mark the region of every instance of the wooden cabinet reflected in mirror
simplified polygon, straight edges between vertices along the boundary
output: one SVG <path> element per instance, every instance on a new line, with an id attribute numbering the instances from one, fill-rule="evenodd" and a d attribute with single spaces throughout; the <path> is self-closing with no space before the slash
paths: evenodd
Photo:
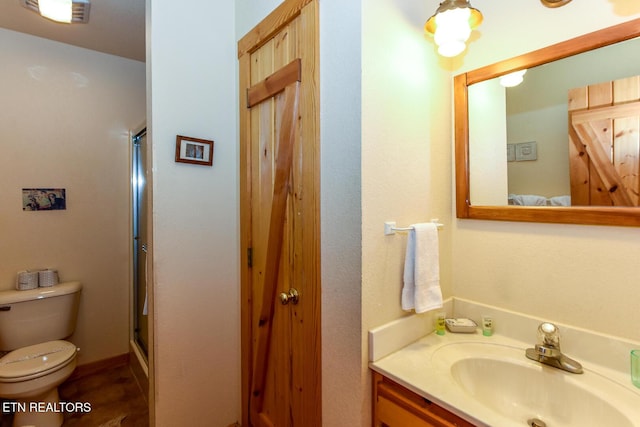
<path id="1" fill-rule="evenodd" d="M 640 85 L 640 66 L 635 52 L 640 51 L 640 18 L 459 75 L 454 78 L 456 183 L 456 209 L 458 218 L 579 224 L 640 226 Z M 527 70 L 524 84 L 518 88 L 503 88 L 497 82 L 498 78 L 519 70 Z M 520 157 L 517 162 L 514 151 L 519 151 Z M 508 159 L 508 146 L 513 156 Z"/>

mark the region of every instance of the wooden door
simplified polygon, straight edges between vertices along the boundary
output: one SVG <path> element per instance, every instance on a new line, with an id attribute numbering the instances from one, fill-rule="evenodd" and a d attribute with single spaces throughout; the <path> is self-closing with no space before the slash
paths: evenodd
<path id="1" fill-rule="evenodd" d="M 238 42 L 240 82 L 241 232 L 242 270 L 241 274 L 242 308 L 243 426 L 310 427 L 321 426 L 320 350 L 320 277 L 318 73 L 317 1 L 307 0 L 287 0 Z M 297 301 L 282 302 L 280 296 L 290 294 L 291 288 L 298 292 Z"/>
<path id="2" fill-rule="evenodd" d="M 586 205 L 611 206 L 640 206 L 640 75 L 623 79 L 572 89 L 569 92 L 569 129 L 571 201 L 573 206 Z"/>

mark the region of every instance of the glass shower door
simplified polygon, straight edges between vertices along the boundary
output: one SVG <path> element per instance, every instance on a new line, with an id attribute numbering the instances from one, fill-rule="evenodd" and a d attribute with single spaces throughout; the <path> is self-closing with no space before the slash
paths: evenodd
<path id="1" fill-rule="evenodd" d="M 147 255 L 148 245 L 148 208 L 146 186 L 148 169 L 146 135 L 146 129 L 144 129 L 133 137 L 133 143 L 133 234 L 134 272 L 134 288 L 133 292 L 134 300 L 134 340 L 144 355 L 148 358 L 148 342 L 149 336 L 148 327 L 147 279 L 148 263 Z"/>

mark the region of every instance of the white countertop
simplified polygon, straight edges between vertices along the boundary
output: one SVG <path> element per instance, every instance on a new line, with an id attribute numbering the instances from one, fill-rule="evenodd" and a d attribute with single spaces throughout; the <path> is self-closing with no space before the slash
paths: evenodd
<path id="1" fill-rule="evenodd" d="M 533 343 L 527 343 L 498 334 L 488 337 L 482 335 L 479 328 L 475 334 L 457 334 L 449 332 L 442 336 L 431 333 L 412 343 L 375 361 L 370 362 L 370 368 L 378 372 L 472 423 L 478 426 L 515 427 L 525 426 L 527 420 L 515 420 L 507 417 L 482 404 L 458 385 L 452 375 L 443 368 L 445 364 L 434 354 L 450 344 L 461 343 L 488 343 L 497 345 L 481 347 L 495 348 L 495 355 L 509 353 L 509 357 L 520 358 L 526 363 L 525 348 L 533 347 Z M 579 359 L 585 370 L 584 378 L 589 379 L 588 375 L 604 377 L 637 394 L 638 398 L 638 407 L 640 407 L 640 390 L 632 386 L 627 372 L 620 372 Z M 558 370 L 562 374 L 577 375 Z M 640 419 L 632 421 L 640 425 Z"/>
<path id="2" fill-rule="evenodd" d="M 447 343 L 453 342 L 484 341 L 500 339 L 495 335 L 489 338 L 477 333 L 473 334 L 458 334 L 448 333 L 442 336 L 431 333 L 423 338 L 375 362 L 370 363 L 371 369 L 393 380 L 423 397 L 441 406 L 464 419 L 478 426 L 507 426 L 512 421 L 503 419 L 480 403 L 474 401 L 464 394 L 450 378 L 442 375 L 434 368 L 431 356 L 435 350 Z M 525 424 L 517 423 L 519 427 Z"/>

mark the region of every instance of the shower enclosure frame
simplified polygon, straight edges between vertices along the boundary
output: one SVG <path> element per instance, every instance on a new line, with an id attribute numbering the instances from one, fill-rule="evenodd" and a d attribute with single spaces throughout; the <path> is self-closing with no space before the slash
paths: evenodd
<path id="1" fill-rule="evenodd" d="M 131 198 L 132 230 L 132 338 L 132 345 L 140 352 L 145 364 L 148 368 L 149 342 L 148 303 L 146 292 L 148 280 L 147 281 L 149 255 L 147 206 L 148 202 L 145 189 L 147 185 L 147 170 L 145 165 L 147 161 L 146 144 L 146 126 L 131 136 L 132 147 L 131 180 L 132 189 Z"/>

